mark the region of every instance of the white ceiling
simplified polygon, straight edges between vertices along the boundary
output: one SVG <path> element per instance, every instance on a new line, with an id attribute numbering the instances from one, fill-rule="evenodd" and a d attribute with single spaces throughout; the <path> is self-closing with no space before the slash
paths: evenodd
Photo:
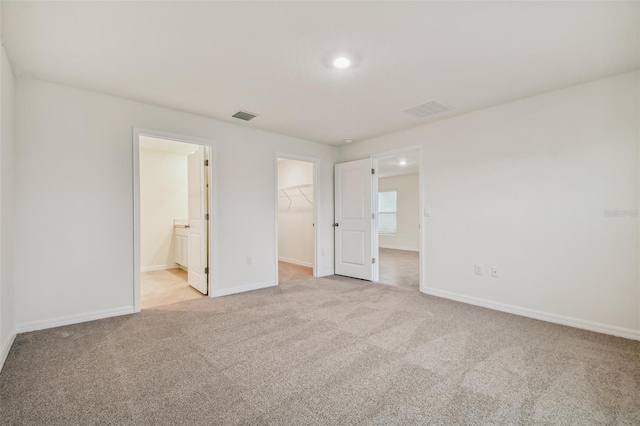
<path id="1" fill-rule="evenodd" d="M 199 146 L 194 144 L 191 144 L 169 140 L 144 136 L 140 136 L 140 149 L 145 150 L 158 151 L 165 152 L 187 156 L 197 150 Z"/>
<path id="2" fill-rule="evenodd" d="M 413 150 L 396 154 L 378 159 L 378 174 L 379 178 L 398 176 L 403 175 L 414 174 L 419 172 L 419 150 Z M 407 161 L 406 165 L 400 165 L 400 161 Z"/>
<path id="3" fill-rule="evenodd" d="M 638 68 L 640 61 L 639 2 L 602 2 L 104 2 L 2 2 L 2 40 L 15 71 L 41 79 L 154 104 L 325 143 L 339 143 L 346 138 L 363 139 L 593 79 Z M 405 114 L 401 110 L 434 99 L 456 107 L 452 112 L 421 119 Z M 356 60 L 356 66 L 346 70 L 335 70 L 329 64 L 333 54 L 348 51 Z M 229 117 L 241 108 L 261 115 L 248 123 Z"/>

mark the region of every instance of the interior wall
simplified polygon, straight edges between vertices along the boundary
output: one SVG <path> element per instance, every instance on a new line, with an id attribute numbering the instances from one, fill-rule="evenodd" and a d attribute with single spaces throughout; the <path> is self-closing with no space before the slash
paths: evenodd
<path id="1" fill-rule="evenodd" d="M 0 79 L 0 198 L 0 370 L 3 365 L 16 331 L 15 322 L 14 271 L 13 261 L 14 221 L 13 203 L 14 167 L 14 85 L 15 85 L 13 72 L 4 48 L 1 48 Z"/>
<path id="2" fill-rule="evenodd" d="M 175 262 L 174 233 L 174 219 L 187 219 L 188 209 L 188 180 L 187 155 L 146 149 L 140 149 L 140 235 L 141 271 L 167 269 L 177 267 Z"/>
<path id="3" fill-rule="evenodd" d="M 341 161 L 353 160 L 405 146 L 422 145 L 424 172 L 422 176 L 424 205 L 433 213 L 423 221 L 423 266 L 427 292 L 517 312 L 626 335 L 640 337 L 638 257 L 639 141 L 639 73 L 635 71 L 547 93 L 341 147 Z M 474 263 L 485 265 L 484 276 L 474 275 Z M 491 277 L 490 266 L 499 267 L 500 277 Z"/>
<path id="4" fill-rule="evenodd" d="M 314 255 L 313 205 L 309 203 L 301 193 L 296 190 L 286 190 L 287 195 L 291 198 L 291 204 L 282 191 L 278 191 L 278 252 L 279 260 L 306 266 L 313 267 Z M 287 159 L 278 160 L 278 184 L 279 188 L 301 185 L 313 185 L 313 163 L 299 161 Z M 313 202 L 313 188 L 302 189 L 309 199 Z"/>
<path id="5" fill-rule="evenodd" d="M 217 147 L 217 198 L 217 214 L 218 232 L 215 238 L 219 255 L 212 274 L 215 278 L 213 293 L 217 296 L 275 284 L 275 152 L 282 152 L 320 159 L 319 176 L 322 195 L 319 229 L 321 249 L 319 270 L 322 275 L 333 274 L 333 168 L 338 148 L 260 130 L 159 107 L 27 78 L 18 78 L 16 89 L 16 228 L 21 235 L 15 246 L 16 270 L 17 319 L 21 330 L 45 327 L 60 323 L 131 311 L 133 303 L 133 128 L 138 127 L 213 140 Z M 46 206 L 47 214 L 41 215 L 42 206 Z M 253 259 L 251 265 L 246 262 L 248 255 Z"/>
<path id="6" fill-rule="evenodd" d="M 419 228 L 420 220 L 419 213 L 420 209 L 419 204 L 419 181 L 418 174 L 407 175 L 379 178 L 378 183 L 378 192 L 397 190 L 397 232 L 395 235 L 379 234 L 379 247 L 402 250 L 419 251 L 420 239 L 420 232 Z"/>

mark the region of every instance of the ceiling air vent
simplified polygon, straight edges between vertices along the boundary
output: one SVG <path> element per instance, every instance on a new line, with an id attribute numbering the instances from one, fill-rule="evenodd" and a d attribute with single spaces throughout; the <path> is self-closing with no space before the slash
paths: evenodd
<path id="1" fill-rule="evenodd" d="M 419 118 L 423 118 L 435 115 L 447 111 L 453 110 L 453 108 L 443 103 L 436 100 L 432 100 L 422 104 L 402 110 L 406 113 L 414 116 Z"/>
<path id="2" fill-rule="evenodd" d="M 255 118 L 259 116 L 256 114 L 244 111 L 238 111 L 238 112 L 232 115 L 232 117 L 246 121 L 249 121 Z"/>

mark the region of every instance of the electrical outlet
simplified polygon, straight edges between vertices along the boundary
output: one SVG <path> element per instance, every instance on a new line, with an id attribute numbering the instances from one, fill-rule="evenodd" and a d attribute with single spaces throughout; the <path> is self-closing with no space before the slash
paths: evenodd
<path id="1" fill-rule="evenodd" d="M 249 256 L 247 256 L 246 259 L 246 264 L 248 265 L 252 265 L 252 258 Z"/>
<path id="2" fill-rule="evenodd" d="M 481 264 L 475 264 L 474 266 L 475 274 L 478 275 L 483 275 L 483 265 Z"/>
<path id="3" fill-rule="evenodd" d="M 500 276 L 500 272 L 498 267 L 494 266 L 492 266 L 492 276 L 494 277 L 498 277 Z"/>

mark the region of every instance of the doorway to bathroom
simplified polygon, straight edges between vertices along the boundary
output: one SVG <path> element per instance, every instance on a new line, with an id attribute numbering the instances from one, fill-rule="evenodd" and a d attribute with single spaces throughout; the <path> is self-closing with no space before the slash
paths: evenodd
<path id="1" fill-rule="evenodd" d="M 209 146 L 150 135 L 140 134 L 137 138 L 137 146 L 134 150 L 137 158 L 136 203 L 137 211 L 135 215 L 139 225 L 136 230 L 137 241 L 136 254 L 136 276 L 134 294 L 134 305 L 137 300 L 136 311 L 199 298 L 209 293 L 210 215 L 210 167 L 211 155 Z"/>

